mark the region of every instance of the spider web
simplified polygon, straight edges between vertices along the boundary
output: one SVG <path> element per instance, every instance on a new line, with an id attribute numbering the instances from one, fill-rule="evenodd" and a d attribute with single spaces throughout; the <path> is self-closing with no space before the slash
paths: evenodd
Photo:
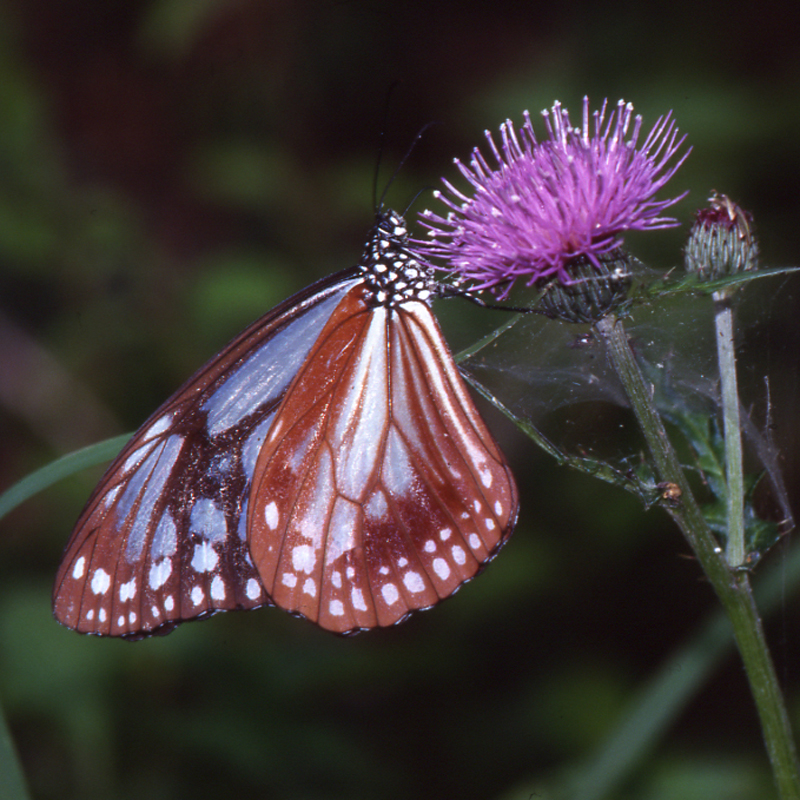
<path id="1" fill-rule="evenodd" d="M 469 381 L 524 428 L 533 430 L 556 448 L 555 457 L 638 493 L 645 500 L 655 489 L 655 471 L 622 386 L 605 355 L 603 345 L 589 325 L 567 323 L 531 314 L 518 315 L 459 358 L 459 366 Z M 702 494 L 704 484 L 713 483 L 697 464 L 718 447 L 722 435 L 713 301 L 708 295 L 682 294 L 635 307 L 623 321 L 632 350 L 652 391 L 655 404 L 670 428 L 685 433 L 677 448 L 682 462 L 700 481 L 695 480 Z M 792 529 L 793 518 L 782 472 L 784 455 L 794 452 L 790 438 L 794 430 L 790 409 L 796 407 L 797 387 L 796 356 L 799 336 L 785 337 L 785 326 L 797 301 L 798 277 L 759 282 L 736 295 L 737 355 L 746 474 L 767 476 L 769 499 L 759 504 L 772 506 L 768 515 L 781 520 L 780 531 Z M 779 449 L 773 439 L 773 431 L 787 431 Z"/>

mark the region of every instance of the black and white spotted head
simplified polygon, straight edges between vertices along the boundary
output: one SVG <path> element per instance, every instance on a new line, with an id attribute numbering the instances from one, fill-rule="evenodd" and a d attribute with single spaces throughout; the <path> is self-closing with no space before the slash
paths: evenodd
<path id="1" fill-rule="evenodd" d="M 366 278 L 367 284 L 373 293 L 373 300 L 376 305 L 392 307 L 411 301 L 420 301 L 430 305 L 433 298 L 439 294 L 439 288 L 432 267 L 415 253 L 410 244 L 407 226 L 403 217 L 393 210 L 379 211 L 359 266 Z"/>

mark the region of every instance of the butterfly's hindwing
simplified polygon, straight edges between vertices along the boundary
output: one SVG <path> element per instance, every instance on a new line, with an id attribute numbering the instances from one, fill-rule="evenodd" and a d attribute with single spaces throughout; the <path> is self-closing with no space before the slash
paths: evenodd
<path id="1" fill-rule="evenodd" d="M 275 604 L 339 633 L 395 623 L 416 609 L 429 607 L 455 591 L 492 557 L 512 528 L 517 516 L 516 489 L 508 466 L 474 408 L 426 303 L 409 302 L 397 309 L 372 309 L 355 288 L 322 332 L 320 340 L 286 394 L 255 470 L 249 525 L 251 555 Z"/>

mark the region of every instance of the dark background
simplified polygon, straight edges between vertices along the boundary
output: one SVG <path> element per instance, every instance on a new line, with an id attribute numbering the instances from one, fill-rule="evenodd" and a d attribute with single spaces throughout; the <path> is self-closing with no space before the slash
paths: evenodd
<path id="1" fill-rule="evenodd" d="M 578 120 L 581 97 L 632 100 L 647 129 L 670 108 L 695 149 L 670 188 L 691 194 L 674 209 L 684 228 L 630 240 L 658 270 L 676 265 L 692 213 L 715 188 L 754 212 L 766 265 L 798 263 L 800 194 L 798 7 L 792 3 L 574 3 L 425 3 L 73 0 L 5 0 L 0 12 L 0 489 L 69 450 L 133 428 L 243 326 L 312 280 L 356 262 L 372 218 L 372 182 L 382 130 L 385 134 L 381 189 L 422 126 L 434 122 L 395 178 L 387 202 L 403 209 L 420 189 L 436 184 L 490 129 L 561 100 Z M 557 467 L 494 411 L 486 414 L 520 478 L 523 506 L 517 533 L 495 563 L 454 599 L 393 629 L 341 640 L 275 610 L 223 615 L 138 644 L 85 638 L 59 627 L 49 615 L 51 582 L 70 529 L 101 470 L 86 471 L 30 500 L 0 526 L 0 695 L 36 798 L 286 797 L 483 798 L 542 797 L 602 743 L 637 691 L 715 606 L 713 595 L 668 518 L 614 489 Z M 772 791 L 757 722 L 739 660 L 731 654 L 614 794 L 615 798 L 762 798 Z M 771 423 L 792 499 L 797 495 L 797 281 L 781 279 L 755 289 L 740 310 L 745 397 L 765 418 L 763 375 L 770 375 Z M 795 722 L 798 718 L 798 600 L 788 584 L 780 611 L 767 622 L 775 657 Z M 455 343 L 467 344 L 475 312 L 456 301 L 436 309 Z M 785 542 L 766 561 L 787 558 Z"/>

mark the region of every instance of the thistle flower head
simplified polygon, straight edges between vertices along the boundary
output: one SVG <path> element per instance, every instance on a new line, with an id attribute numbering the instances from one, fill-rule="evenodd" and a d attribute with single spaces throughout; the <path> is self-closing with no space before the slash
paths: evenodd
<path id="1" fill-rule="evenodd" d="M 443 269 L 455 273 L 458 279 L 471 281 L 475 290 L 491 288 L 502 297 L 507 295 L 516 278 L 525 278 L 528 285 L 556 276 L 566 284 L 572 283 L 566 267 L 580 257 L 599 267 L 601 257 L 621 246 L 623 231 L 673 227 L 678 222 L 662 213 L 685 195 L 661 201 L 653 199 L 687 157 L 689 150 L 675 158 L 684 141 L 669 114 L 658 119 L 643 143 L 639 144 L 642 120 L 624 100 L 606 117 L 607 103 L 590 115 L 588 98 L 584 98 L 582 126 L 573 127 L 567 110 L 557 102 L 550 111 L 542 112 L 548 138 L 538 142 L 528 111 L 519 135 L 510 120 L 500 127 L 500 147 L 488 130 L 486 136 L 494 168 L 476 147 L 468 165 L 456 160 L 457 168 L 475 190 L 468 196 L 444 179 L 446 191 L 434 193 L 450 210 L 444 217 L 427 210 L 422 213 L 422 224 L 428 228 L 428 240 L 416 242 L 425 256 L 444 260 Z"/>

